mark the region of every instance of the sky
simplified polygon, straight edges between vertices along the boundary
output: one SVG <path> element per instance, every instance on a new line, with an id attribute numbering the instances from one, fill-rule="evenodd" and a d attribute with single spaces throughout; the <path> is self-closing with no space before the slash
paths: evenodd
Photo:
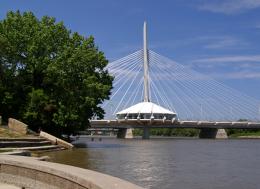
<path id="1" fill-rule="evenodd" d="M 0 0 L 0 20 L 4 19 L 8 11 L 31 11 L 39 18 L 45 15 L 51 16 L 56 18 L 57 22 L 63 21 L 66 26 L 73 32 L 77 32 L 86 37 L 93 35 L 96 43 L 100 50 L 104 52 L 106 57 L 111 61 L 115 60 L 141 49 L 142 47 L 142 36 L 143 22 L 147 20 L 148 30 L 148 48 L 156 52 L 190 68 L 207 75 L 225 84 L 258 100 L 260 105 L 260 0 L 152 0 L 80 0 L 46 0 L 42 1 L 38 0 Z"/>

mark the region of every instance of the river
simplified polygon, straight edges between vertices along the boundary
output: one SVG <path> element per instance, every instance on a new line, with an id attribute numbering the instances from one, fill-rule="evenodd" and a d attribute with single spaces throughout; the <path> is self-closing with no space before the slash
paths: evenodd
<path id="1" fill-rule="evenodd" d="M 260 140 L 255 139 L 233 139 L 221 140 L 156 138 L 148 140 L 134 139 L 128 139 L 102 138 L 101 142 L 97 137 L 94 141 L 87 137 L 83 137 L 75 142 L 76 149 L 53 152 L 48 152 L 40 155 L 49 155 L 52 161 L 72 165 L 97 171 L 115 176 L 126 180 L 149 189 L 243 189 L 260 189 Z"/>

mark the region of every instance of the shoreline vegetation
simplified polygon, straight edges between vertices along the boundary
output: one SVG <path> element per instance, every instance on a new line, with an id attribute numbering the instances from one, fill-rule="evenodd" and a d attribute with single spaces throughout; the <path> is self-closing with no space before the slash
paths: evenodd
<path id="1" fill-rule="evenodd" d="M 175 129 L 167 128 L 161 128 L 159 129 L 151 129 L 150 132 L 151 136 L 171 137 L 198 137 L 199 135 L 200 130 L 198 129 L 188 129 L 184 128 L 180 129 L 179 128 Z M 226 129 L 227 134 L 229 138 L 260 138 L 260 129 Z M 134 136 L 142 136 L 143 131 L 141 130 L 143 129 L 134 129 L 133 132 Z"/>

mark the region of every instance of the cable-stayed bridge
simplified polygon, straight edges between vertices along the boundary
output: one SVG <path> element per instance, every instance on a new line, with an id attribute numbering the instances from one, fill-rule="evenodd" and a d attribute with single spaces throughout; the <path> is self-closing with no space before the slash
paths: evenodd
<path id="1" fill-rule="evenodd" d="M 211 133 L 217 133 L 217 129 L 232 128 L 260 128 L 260 102 L 249 96 L 227 86 L 215 80 L 209 76 L 199 73 L 186 66 L 182 65 L 147 48 L 146 23 L 144 25 L 144 48 L 120 59 L 108 64 L 107 69 L 114 77 L 113 89 L 110 99 L 104 102 L 102 106 L 106 113 L 105 120 L 91 120 L 91 126 L 95 128 L 116 128 L 122 131 L 121 135 L 125 134 L 127 128 L 144 128 L 144 138 L 149 138 L 149 128 L 163 128 L 167 127 L 180 128 L 193 128 L 204 129 L 205 133 L 210 133 L 209 129 L 213 129 Z"/>

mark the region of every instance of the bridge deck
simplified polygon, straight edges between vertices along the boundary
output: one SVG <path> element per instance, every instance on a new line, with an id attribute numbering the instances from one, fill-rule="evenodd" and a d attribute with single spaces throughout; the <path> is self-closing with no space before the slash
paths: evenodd
<path id="1" fill-rule="evenodd" d="M 146 120 L 91 120 L 90 124 L 92 128 L 141 128 L 145 127 L 156 128 L 196 128 L 198 129 L 207 128 L 226 129 L 230 128 L 239 129 L 260 129 L 260 122 L 224 122 L 202 121 L 174 121 L 174 122 L 167 120 L 152 120 L 148 119 Z"/>

